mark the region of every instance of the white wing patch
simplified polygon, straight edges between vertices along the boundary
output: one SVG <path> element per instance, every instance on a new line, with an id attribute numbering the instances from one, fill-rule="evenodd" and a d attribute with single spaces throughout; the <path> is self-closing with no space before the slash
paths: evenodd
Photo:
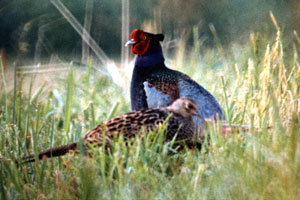
<path id="1" fill-rule="evenodd" d="M 163 94 L 154 87 L 149 87 L 149 85 L 148 81 L 143 82 L 144 88 L 146 94 L 148 107 L 151 108 L 161 107 L 165 107 L 172 103 L 173 101 L 171 97 L 167 94 Z"/>

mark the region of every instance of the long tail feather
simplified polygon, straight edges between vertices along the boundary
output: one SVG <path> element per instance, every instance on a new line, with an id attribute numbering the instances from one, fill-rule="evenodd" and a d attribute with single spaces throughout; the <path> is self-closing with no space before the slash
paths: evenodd
<path id="1" fill-rule="evenodd" d="M 71 143 L 66 145 L 63 145 L 61 146 L 48 149 L 45 150 L 39 153 L 38 158 L 40 160 L 44 158 L 48 158 L 61 156 L 64 155 L 73 150 L 73 151 L 78 150 L 78 143 L 76 142 Z M 25 163 L 34 162 L 35 160 L 35 154 L 31 154 L 31 155 L 21 158 L 22 161 L 25 161 Z"/>

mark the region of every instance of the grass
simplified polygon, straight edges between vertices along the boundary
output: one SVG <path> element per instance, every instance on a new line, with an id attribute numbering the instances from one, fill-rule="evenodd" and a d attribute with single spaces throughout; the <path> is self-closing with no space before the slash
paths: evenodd
<path id="1" fill-rule="evenodd" d="M 129 103 L 123 88 L 117 86 L 108 78 L 94 71 L 91 66 L 86 70 L 71 68 L 68 74 L 61 74 L 50 84 L 33 89 L 33 81 L 25 87 L 26 77 L 20 77 L 16 90 L 15 101 L 13 101 L 13 90 L 8 89 L 7 78 L 2 74 L 1 86 L 0 143 L 0 199 L 297 199 L 300 195 L 300 110 L 300 89 L 299 44 L 295 43 L 293 49 L 286 48 L 278 27 L 274 41 L 260 41 L 259 36 L 252 34 L 247 45 L 236 45 L 225 51 L 220 45 L 217 50 L 211 49 L 203 50 L 196 44 L 190 52 L 185 51 L 184 41 L 173 56 L 167 54 L 169 66 L 187 73 L 203 85 L 219 99 L 228 120 L 233 123 L 249 124 L 262 127 L 259 132 L 252 130 L 246 133 L 236 133 L 223 137 L 213 130 L 209 130 L 210 142 L 201 149 L 175 151 L 171 143 L 163 142 L 162 129 L 151 135 L 143 141 L 136 137 L 127 148 L 122 137 L 115 139 L 112 151 L 107 153 L 102 149 L 93 150 L 93 158 L 86 157 L 83 153 L 22 165 L 16 165 L 13 160 L 47 148 L 79 140 L 86 132 L 105 119 L 130 111 Z"/>

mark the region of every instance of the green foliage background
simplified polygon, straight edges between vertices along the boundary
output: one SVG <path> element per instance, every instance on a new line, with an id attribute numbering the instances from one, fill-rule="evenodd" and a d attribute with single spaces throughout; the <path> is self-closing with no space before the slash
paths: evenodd
<path id="1" fill-rule="evenodd" d="M 251 130 L 239 133 L 235 132 L 224 137 L 211 127 L 206 127 L 210 140 L 205 140 L 202 149 L 184 149 L 178 152 L 172 143 L 164 143 L 164 127 L 148 135 L 143 141 L 136 136 L 128 147 L 122 137 L 115 139 L 111 152 L 105 152 L 103 148 L 90 150 L 93 157 L 88 157 L 81 153 L 34 163 L 19 165 L 13 161 L 31 153 L 36 153 L 44 149 L 80 140 L 88 131 L 104 120 L 130 111 L 128 96 L 129 87 L 125 84 L 119 86 L 111 79 L 98 72 L 90 61 L 85 69 L 71 63 L 67 72 L 45 73 L 33 72 L 16 76 L 1 65 L 0 102 L 0 199 L 261 199 L 298 199 L 300 195 L 300 69 L 299 61 L 300 41 L 298 34 L 299 22 L 298 2 L 293 0 L 283 1 L 278 0 L 246 1 L 239 0 L 197 1 L 136 1 L 130 1 L 131 28 L 142 27 L 165 32 L 167 37 L 176 38 L 177 44 L 170 48 L 167 39 L 163 46 L 167 65 L 188 74 L 212 93 L 219 101 L 229 122 L 262 127 L 259 131 Z M 15 61 L 14 56 L 18 55 L 20 35 L 26 31 L 23 59 L 32 60 L 38 27 L 53 21 L 53 25 L 46 34 L 53 51 L 44 54 L 45 58 L 53 54 L 79 56 L 81 39 L 47 0 L 0 1 L 0 35 L 1 47 L 5 46 L 11 63 Z M 121 30 L 120 15 L 120 1 L 114 0 L 95 1 L 92 35 L 109 55 L 119 55 Z M 85 1 L 63 1 L 81 23 L 83 19 Z M 13 91 L 13 80 L 17 77 L 17 85 Z M 269 9 L 273 11 L 275 18 L 270 19 Z"/>
<path id="2" fill-rule="evenodd" d="M 209 25 L 212 24 L 215 28 L 222 44 L 229 44 L 235 41 L 241 42 L 252 31 L 257 31 L 263 34 L 270 34 L 273 30 L 269 18 L 269 11 L 273 12 L 277 19 L 282 31 L 295 29 L 299 31 L 299 2 L 295 0 L 254 0 L 250 1 L 238 0 L 189 0 L 185 1 L 175 0 L 166 0 L 162 1 L 150 0 L 141 1 L 137 0 L 130 0 L 130 30 L 143 27 L 146 22 L 152 22 L 150 29 L 163 32 L 171 38 L 178 38 L 184 33 L 188 40 L 188 44 L 192 45 L 193 41 L 192 34 L 193 27 L 198 27 L 198 36 L 204 39 L 204 44 L 209 45 L 214 45 L 214 38 Z M 9 55 L 17 55 L 20 47 L 17 43 L 21 40 L 27 44 L 24 50 L 24 57 L 29 58 L 33 57 L 34 52 L 39 30 L 43 27 L 51 25 L 45 32 L 45 36 L 49 42 L 46 45 L 50 50 L 43 52 L 42 57 L 49 58 L 51 54 L 57 54 L 65 56 L 79 57 L 81 50 L 81 38 L 55 8 L 49 0 L 2 0 L 0 4 L 0 48 L 6 48 Z M 93 7 L 92 36 L 108 55 L 115 58 L 119 57 L 121 48 L 121 0 L 96 0 Z M 83 24 L 86 0 L 61 0 L 76 18 L 79 22 Z M 24 38 L 20 36 L 26 31 Z"/>

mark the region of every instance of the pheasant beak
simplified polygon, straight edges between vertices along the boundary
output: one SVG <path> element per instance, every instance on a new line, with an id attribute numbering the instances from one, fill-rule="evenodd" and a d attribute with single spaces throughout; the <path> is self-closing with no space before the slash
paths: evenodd
<path id="1" fill-rule="evenodd" d="M 125 47 L 128 47 L 126 46 L 131 45 L 137 43 L 133 40 L 135 39 L 130 39 L 130 40 L 126 42 Z"/>

